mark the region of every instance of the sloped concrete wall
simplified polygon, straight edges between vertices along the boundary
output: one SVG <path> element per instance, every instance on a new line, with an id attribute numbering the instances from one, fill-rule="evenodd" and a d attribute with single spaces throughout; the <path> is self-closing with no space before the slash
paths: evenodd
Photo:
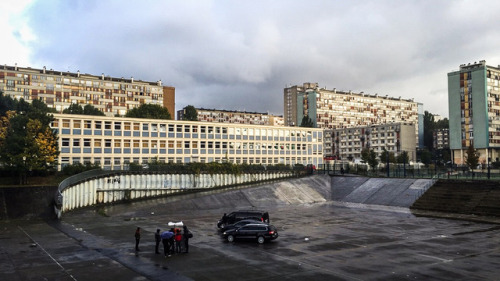
<path id="1" fill-rule="evenodd" d="M 386 178 L 345 177 L 334 177 L 332 180 L 332 198 L 336 201 L 367 204 L 391 206 L 404 207 L 410 207 L 427 189 L 433 185 L 435 181 L 431 179 L 408 179 Z"/>

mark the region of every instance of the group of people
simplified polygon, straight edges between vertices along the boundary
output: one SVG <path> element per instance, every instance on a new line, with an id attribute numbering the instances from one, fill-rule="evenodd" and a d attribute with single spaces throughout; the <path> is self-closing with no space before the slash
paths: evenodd
<path id="1" fill-rule="evenodd" d="M 159 249 L 160 241 L 163 245 L 164 251 L 164 257 L 169 257 L 173 254 L 178 253 L 189 253 L 189 239 L 192 238 L 192 234 L 189 230 L 186 225 L 183 225 L 182 228 L 172 227 L 170 230 L 160 233 L 160 229 L 157 229 L 155 236 L 155 254 L 160 254 Z M 136 243 L 135 248 L 136 251 L 140 251 L 139 246 L 140 241 L 141 237 L 141 228 L 137 227 L 135 234 Z"/>

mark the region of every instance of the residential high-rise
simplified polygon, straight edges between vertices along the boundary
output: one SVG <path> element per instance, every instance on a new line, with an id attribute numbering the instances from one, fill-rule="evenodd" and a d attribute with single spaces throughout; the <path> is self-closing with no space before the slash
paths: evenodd
<path id="1" fill-rule="evenodd" d="M 416 161 L 416 148 L 415 125 L 406 123 L 388 123 L 386 124 L 329 130 L 325 130 L 325 137 L 331 134 L 331 154 L 326 154 L 324 158 L 331 158 L 331 160 L 360 160 L 362 150 L 366 148 L 373 149 L 377 154 L 381 154 L 385 150 L 398 156 L 404 151 L 408 153 L 410 161 Z"/>
<path id="2" fill-rule="evenodd" d="M 124 115 L 129 110 L 144 104 L 157 104 L 167 108 L 173 120 L 175 113 L 175 87 L 163 86 L 161 81 L 149 82 L 139 80 L 132 78 L 128 79 L 111 77 L 103 75 L 98 76 L 87 74 L 64 72 L 44 69 L 27 68 L 5 65 L 0 67 L 0 91 L 16 99 L 22 98 L 29 102 L 35 99 L 40 99 L 50 108 L 55 108 L 59 113 L 74 103 L 84 105 L 89 104 L 104 112 L 107 116 Z"/>
<path id="3" fill-rule="evenodd" d="M 240 124 L 262 125 L 277 126 L 283 126 L 283 117 L 267 113 L 263 113 L 240 111 L 236 111 L 213 109 L 196 108 L 198 116 L 198 121 L 205 122 L 231 123 Z M 184 109 L 182 109 L 177 111 L 177 120 L 183 120 L 184 113 Z"/>
<path id="4" fill-rule="evenodd" d="M 412 99 L 392 98 L 387 96 L 369 95 L 362 92 L 356 93 L 319 88 L 317 83 L 304 83 L 302 87 L 298 86 L 289 87 L 284 90 L 285 101 L 284 110 L 285 124 L 298 126 L 302 123 L 302 118 L 307 115 L 313 122 L 316 128 L 333 129 L 337 129 L 359 127 L 392 123 L 404 123 L 413 124 L 415 128 L 416 146 L 423 147 L 423 104 L 416 102 Z"/>
<path id="5" fill-rule="evenodd" d="M 447 129 L 437 129 L 433 130 L 433 148 L 436 149 L 440 150 L 445 149 L 449 149 L 449 129 L 445 128 Z"/>
<path id="6" fill-rule="evenodd" d="M 500 147 L 500 92 L 499 88 L 500 72 L 500 67 L 488 66 L 484 60 L 482 61 L 461 65 L 459 70 L 448 73 L 449 129 L 450 147 L 452 154 L 452 161 L 456 164 L 465 164 L 467 148 L 472 145 L 480 154 L 480 163 L 487 164 L 491 161 L 494 162 L 499 161 Z"/>

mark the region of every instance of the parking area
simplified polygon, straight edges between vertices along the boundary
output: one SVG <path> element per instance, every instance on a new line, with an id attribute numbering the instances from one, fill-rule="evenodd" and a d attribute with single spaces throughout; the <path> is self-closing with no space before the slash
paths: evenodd
<path id="1" fill-rule="evenodd" d="M 223 213 L 233 211 L 232 207 L 205 209 L 192 207 L 208 199 L 200 195 L 190 195 L 190 206 L 186 206 L 182 198 L 165 198 L 77 211 L 65 214 L 61 222 L 46 222 L 35 220 L 3 221 L 0 239 L 0 280 L 290 280 L 497 280 L 500 272 L 500 225 L 491 223 L 480 223 L 461 220 L 415 216 L 407 208 L 400 208 L 332 202 L 279 206 L 269 205 L 270 220 L 279 230 L 279 239 L 261 245 L 254 241 L 230 243 L 221 239 L 216 223 Z M 169 221 L 183 221 L 194 234 L 188 254 L 177 254 L 168 258 L 154 254 L 154 233 L 157 228 L 165 230 Z M 134 232 L 137 225 L 143 229 L 139 252 L 134 251 Z"/>

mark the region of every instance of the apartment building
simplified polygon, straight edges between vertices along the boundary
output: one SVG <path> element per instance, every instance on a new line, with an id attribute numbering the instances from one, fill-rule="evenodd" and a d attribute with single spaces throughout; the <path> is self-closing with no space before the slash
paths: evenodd
<path id="1" fill-rule="evenodd" d="M 433 145 L 434 149 L 439 149 L 437 150 L 445 149 L 449 149 L 449 129 L 437 129 L 433 131 Z"/>
<path id="2" fill-rule="evenodd" d="M 491 161 L 500 161 L 500 91 L 499 87 L 500 73 L 500 67 L 486 65 L 486 61 L 482 61 L 460 65 L 459 70 L 448 73 L 448 95 L 449 117 L 449 135 L 450 147 L 452 155 L 452 162 L 456 164 L 464 164 L 466 155 L 467 148 L 472 145 L 480 154 L 480 163 L 487 164 Z"/>
<path id="3" fill-rule="evenodd" d="M 240 111 L 233 111 L 213 109 L 196 108 L 198 115 L 198 121 L 205 122 L 229 123 L 240 124 L 262 125 L 275 126 L 284 126 L 284 121 L 282 116 L 273 115 L 268 113 L 263 113 Z M 177 111 L 177 120 L 183 120 L 184 113 L 184 109 L 182 109 Z"/>
<path id="4" fill-rule="evenodd" d="M 22 98 L 29 102 L 35 99 L 40 99 L 50 108 L 55 108 L 59 113 L 74 103 L 83 105 L 90 104 L 103 112 L 108 116 L 123 115 L 129 110 L 144 104 L 157 104 L 167 108 L 173 119 L 175 112 L 175 87 L 163 86 L 161 81 L 153 82 L 142 81 L 133 78 L 129 79 L 110 77 L 103 74 L 99 76 L 86 74 L 50 70 L 27 67 L 9 66 L 0 66 L 0 90 L 5 94 L 17 99 Z"/>
<path id="5" fill-rule="evenodd" d="M 157 159 L 162 162 L 184 163 L 197 162 L 207 163 L 228 161 L 232 163 L 241 163 L 269 165 L 280 164 L 290 165 L 299 164 L 312 164 L 319 165 L 323 163 L 323 130 L 312 128 L 283 127 L 225 123 L 206 123 L 202 122 L 94 116 L 82 115 L 54 114 L 55 119 L 51 125 L 58 132 L 60 153 L 58 160 L 60 166 L 76 163 L 98 163 L 105 169 L 121 169 L 129 163 L 147 163 L 153 159 Z"/>
<path id="6" fill-rule="evenodd" d="M 379 156 L 385 150 L 394 153 L 396 157 L 404 151 L 408 153 L 410 161 L 416 161 L 416 150 L 415 125 L 411 123 L 389 123 L 386 124 L 326 130 L 324 135 L 331 135 L 331 141 L 331 154 L 327 154 L 325 150 L 325 159 L 336 160 L 343 160 L 356 161 L 361 159 L 361 152 L 365 147 L 374 150 Z"/>
<path id="7" fill-rule="evenodd" d="M 417 147 L 423 147 L 423 104 L 416 102 L 412 99 L 393 98 L 388 96 L 370 95 L 363 93 L 356 93 L 320 88 L 317 83 L 304 83 L 303 86 L 294 86 L 284 89 L 284 96 L 285 102 L 284 111 L 285 125 L 300 125 L 302 119 L 305 115 L 309 116 L 317 128 L 332 129 L 354 128 L 357 127 L 404 122 L 414 124 L 416 141 Z"/>

